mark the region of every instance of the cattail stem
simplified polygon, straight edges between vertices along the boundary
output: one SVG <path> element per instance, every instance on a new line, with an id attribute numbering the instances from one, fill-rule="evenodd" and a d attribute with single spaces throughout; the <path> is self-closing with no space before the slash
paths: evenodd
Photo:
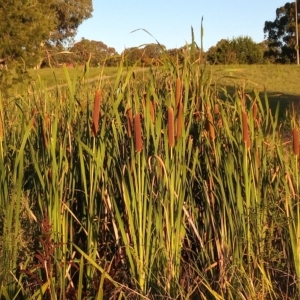
<path id="1" fill-rule="evenodd" d="M 94 101 L 94 105 L 93 120 L 92 131 L 92 135 L 95 136 L 97 135 L 99 123 L 100 111 L 101 102 L 102 98 L 102 94 L 101 90 L 97 90 L 95 94 Z"/>

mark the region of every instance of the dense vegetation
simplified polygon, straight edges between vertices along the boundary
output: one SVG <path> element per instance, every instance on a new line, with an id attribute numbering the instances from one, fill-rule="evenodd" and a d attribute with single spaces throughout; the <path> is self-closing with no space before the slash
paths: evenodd
<path id="1" fill-rule="evenodd" d="M 212 47 L 207 51 L 206 56 L 206 61 L 212 64 L 260 64 L 264 62 L 263 57 L 264 52 L 260 45 L 255 43 L 250 37 L 240 37 L 230 40 L 224 39 L 218 42 L 216 46 Z"/>
<path id="2" fill-rule="evenodd" d="M 222 41 L 206 55 L 194 41 L 182 48 L 168 50 L 161 44 L 152 44 L 139 48 L 127 49 L 120 55 L 102 42 L 83 40 L 66 49 L 61 34 L 70 37 L 78 24 L 71 18 L 76 23 L 56 31 L 56 42 L 48 40 L 46 65 L 63 64 L 66 85 L 58 86 L 59 78 L 53 69 L 56 86 L 48 88 L 42 80 L 29 81 L 12 95 L 7 92 L 8 80 L 3 80 L 6 70 L 0 70 L 2 82 L 0 93 L 0 299 L 217 299 L 278 299 L 291 300 L 300 298 L 300 266 L 299 105 L 296 101 L 284 104 L 271 102 L 267 92 L 268 78 L 264 79 L 262 88 L 248 73 L 241 76 L 243 69 L 218 68 L 219 79 L 212 78 L 210 66 L 205 63 L 258 63 L 262 58 L 266 43 L 256 45 L 248 36 Z M 105 77 L 102 68 L 104 64 L 117 65 L 113 76 Z M 101 66 L 97 80 L 89 82 L 90 66 Z M 66 16 L 54 0 L 44 5 Z M 72 77 L 64 63 L 73 63 L 70 57 L 76 58 Z M 83 15 L 88 16 L 90 6 L 86 6 Z M 278 78 L 282 69 L 274 66 Z M 22 46 L 19 59 L 24 59 Z M 291 92 L 296 99 L 298 89 Z M 21 68 L 21 76 L 28 71 Z"/>
<path id="3" fill-rule="evenodd" d="M 162 67 L 141 75 L 131 68 L 122 76 L 125 60 L 121 63 L 115 81 L 99 81 L 99 86 L 92 88 L 82 81 L 70 80 L 66 69 L 68 87 L 49 91 L 42 88 L 12 99 L 0 98 L 0 210 L 1 226 L 0 299 L 110 299 L 161 299 L 296 299 L 300 296 L 299 241 L 299 136 L 297 119 L 291 109 L 281 125 L 278 120 L 279 110 L 270 108 L 267 96 L 260 98 L 257 92 L 247 93 L 238 86 L 232 94 L 224 88 L 211 85 L 211 80 L 193 53 L 187 50 L 183 65 L 176 65 L 166 55 Z"/>

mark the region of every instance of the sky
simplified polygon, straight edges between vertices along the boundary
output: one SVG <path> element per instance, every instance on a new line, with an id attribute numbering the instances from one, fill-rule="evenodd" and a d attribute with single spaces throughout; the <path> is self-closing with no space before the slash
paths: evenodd
<path id="1" fill-rule="evenodd" d="M 293 0 L 150 0 L 93 0 L 94 11 L 92 18 L 85 20 L 80 26 L 74 41 L 80 41 L 83 37 L 90 40 L 101 41 L 110 47 L 114 47 L 119 54 L 126 48 L 141 46 L 145 44 L 158 42 L 164 45 L 168 49 L 181 47 L 191 42 L 191 27 L 193 27 L 196 42 L 200 47 L 201 18 L 203 17 L 204 34 L 203 39 L 203 47 L 205 51 L 222 39 L 230 39 L 241 36 L 249 36 L 257 43 L 264 40 L 264 34 L 263 30 L 265 21 L 274 21 L 276 17 L 276 9 Z"/>

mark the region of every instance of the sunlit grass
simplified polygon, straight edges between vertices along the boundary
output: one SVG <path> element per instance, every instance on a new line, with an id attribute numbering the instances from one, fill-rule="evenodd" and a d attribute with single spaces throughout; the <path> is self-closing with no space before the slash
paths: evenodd
<path id="1" fill-rule="evenodd" d="M 212 72 L 213 83 L 217 83 L 218 85 L 233 86 L 237 84 L 244 86 L 246 90 L 250 90 L 255 89 L 259 91 L 267 90 L 267 91 L 271 97 L 275 96 L 279 97 L 298 96 L 300 95 L 300 89 L 298 81 L 300 74 L 300 68 L 296 65 L 284 65 L 269 64 L 265 65 L 248 65 L 208 66 L 207 70 Z"/>

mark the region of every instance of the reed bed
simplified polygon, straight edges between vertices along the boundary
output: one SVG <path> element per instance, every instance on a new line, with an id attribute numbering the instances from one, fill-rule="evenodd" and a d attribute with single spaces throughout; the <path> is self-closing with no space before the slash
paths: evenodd
<path id="1" fill-rule="evenodd" d="M 257 91 L 247 95 L 240 87 L 231 95 L 222 87 L 216 88 L 193 52 L 187 47 L 183 65 L 177 65 L 165 57 L 162 69 L 150 69 L 146 77 L 135 76 L 134 67 L 124 73 L 124 65 L 120 65 L 115 82 L 99 82 L 98 88 L 71 79 L 65 67 L 68 86 L 51 91 L 39 89 L 29 94 L 10 100 L 0 97 L 0 299 L 260 299 L 296 299 L 300 297 L 300 267 L 299 134 L 294 115 L 288 113 L 283 125 L 278 122 L 279 107 L 274 113 L 270 109 L 267 94 L 262 100 Z M 287 145 L 282 142 L 281 128 L 289 129 L 293 142 Z"/>

